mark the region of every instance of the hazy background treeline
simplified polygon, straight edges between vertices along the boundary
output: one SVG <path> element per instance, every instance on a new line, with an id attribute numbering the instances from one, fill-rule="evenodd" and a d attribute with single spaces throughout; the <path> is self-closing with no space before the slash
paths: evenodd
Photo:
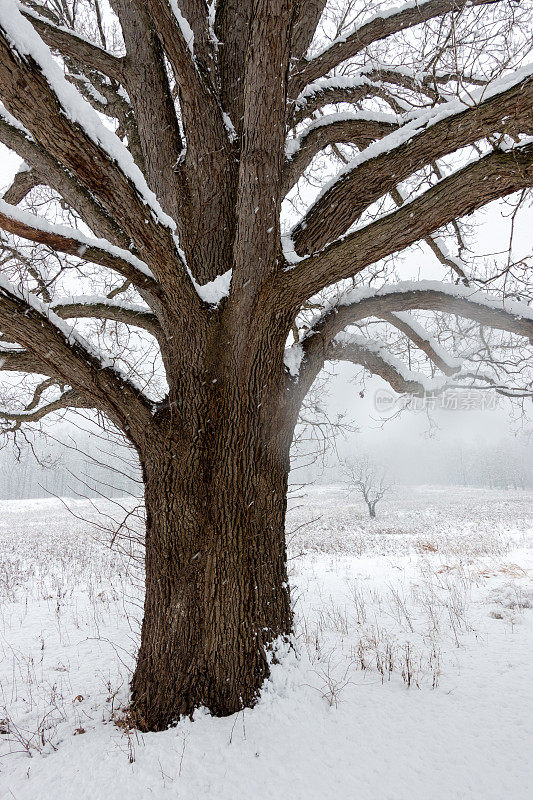
<path id="1" fill-rule="evenodd" d="M 400 485 L 422 485 L 427 484 L 514 489 L 533 489 L 533 461 L 531 443 L 526 435 L 486 438 L 478 432 L 471 438 L 464 432 L 431 436 L 411 429 L 408 436 L 403 429 L 399 432 L 386 427 L 377 431 L 341 435 L 325 457 L 304 465 L 293 471 L 292 480 L 296 483 L 341 483 L 344 479 L 342 461 L 367 454 L 377 463 L 385 467 L 393 482 Z M 139 468 L 134 452 L 121 447 L 117 441 L 105 442 L 99 436 L 87 431 L 77 431 L 71 426 L 65 425 L 58 428 L 53 439 L 36 439 L 29 444 L 21 441 L 17 449 L 10 444 L 0 449 L 0 499 L 22 499 L 52 496 L 67 497 L 117 497 L 129 494 L 140 497 Z"/>

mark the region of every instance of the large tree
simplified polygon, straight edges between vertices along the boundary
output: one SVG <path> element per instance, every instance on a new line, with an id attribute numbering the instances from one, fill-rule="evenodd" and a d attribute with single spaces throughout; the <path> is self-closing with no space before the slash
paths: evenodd
<path id="1" fill-rule="evenodd" d="M 486 204 L 533 186 L 533 69 L 524 56 L 532 19 L 529 3 L 491 0 L 420 0 L 392 8 L 389 3 L 309 0 L 115 0 L 0 0 L 0 140 L 25 162 L 0 201 L 0 226 L 3 230 L 0 287 L 1 370 L 37 377 L 25 409 L 4 408 L 3 417 L 16 426 L 64 408 L 95 409 L 126 435 L 139 456 L 144 482 L 146 514 L 146 595 L 139 655 L 131 686 L 132 712 L 140 728 L 157 731 L 201 704 L 220 716 L 254 704 L 279 640 L 290 638 L 292 620 L 286 565 L 284 526 L 290 448 L 301 404 L 326 361 L 346 360 L 383 377 L 400 393 L 442 389 L 446 377 L 503 385 L 497 377 L 450 358 L 415 314 L 459 320 L 454 342 L 461 342 L 462 320 L 506 336 L 533 338 L 533 314 L 527 304 L 484 294 L 464 263 L 465 244 L 460 219 Z M 441 264 L 443 281 L 391 283 L 390 256 L 425 241 Z M 369 322 L 383 321 L 427 357 L 445 378 L 428 384 L 390 352 L 386 341 L 371 339 Z M 444 247 L 447 231 L 458 239 L 457 255 Z M 482 353 L 495 352 L 485 333 Z"/>

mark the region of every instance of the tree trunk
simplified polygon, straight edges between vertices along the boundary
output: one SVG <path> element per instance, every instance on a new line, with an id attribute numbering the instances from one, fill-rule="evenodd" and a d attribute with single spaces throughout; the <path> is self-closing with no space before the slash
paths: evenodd
<path id="1" fill-rule="evenodd" d="M 244 425 L 226 415 L 222 428 L 209 438 L 208 446 L 194 445 L 184 454 L 183 442 L 171 436 L 155 445 L 142 459 L 147 519 L 146 544 L 146 591 L 140 650 L 132 684 L 132 710 L 137 726 L 144 730 L 161 730 L 203 705 L 216 715 L 228 715 L 254 703 L 269 672 L 269 657 L 278 636 L 288 638 L 291 630 L 291 613 L 286 567 L 285 535 L 284 530 L 290 435 L 282 452 L 270 446 L 260 426 Z"/>

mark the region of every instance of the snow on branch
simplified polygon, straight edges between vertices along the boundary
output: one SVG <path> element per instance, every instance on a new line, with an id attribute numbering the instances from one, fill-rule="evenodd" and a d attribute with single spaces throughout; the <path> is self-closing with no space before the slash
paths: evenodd
<path id="1" fill-rule="evenodd" d="M 315 255 L 299 260 L 295 257 L 279 281 L 279 292 L 289 291 L 301 303 L 327 286 L 361 272 L 365 267 L 407 247 L 460 217 L 470 213 L 492 201 L 533 185 L 533 143 L 513 147 L 509 152 L 495 151 L 456 171 L 396 210 L 329 244 Z M 292 247 L 298 256 L 298 249 L 292 241 Z M 286 252 L 291 252 L 290 245 L 285 245 Z"/>
<path id="2" fill-rule="evenodd" d="M 336 76 L 328 78 L 321 78 L 306 86 L 292 104 L 292 124 L 296 125 L 324 106 L 342 103 L 354 104 L 366 98 L 382 96 L 385 83 L 403 87 L 419 94 L 421 93 L 434 100 L 439 97 L 445 97 L 447 93 L 444 87 L 450 83 L 470 84 L 472 86 L 486 86 L 489 80 L 452 72 L 427 72 L 411 70 L 400 66 L 391 67 L 373 60 L 355 73 L 349 76 Z M 437 95 L 435 86 L 439 87 Z M 412 113 L 412 108 L 408 107 Z"/>
<path id="3" fill-rule="evenodd" d="M 115 246 L 106 240 L 89 237 L 74 228 L 61 225 L 53 225 L 41 217 L 30 212 L 18 208 L 0 199 L 0 227 L 12 234 L 50 247 L 55 250 L 73 255 L 85 260 L 110 268 L 125 276 L 138 286 L 151 290 L 157 289 L 157 285 L 150 270 L 142 261 L 127 250 Z"/>
<path id="4" fill-rule="evenodd" d="M 533 62 L 507 74 L 486 87 L 481 87 L 450 101 L 416 113 L 405 124 L 371 144 L 358 154 L 325 185 L 293 232 L 296 251 L 301 255 L 315 252 L 328 242 L 343 234 L 372 203 L 429 163 L 485 137 L 492 132 L 532 133 L 533 129 L 531 110 L 533 102 Z"/>
<path id="5" fill-rule="evenodd" d="M 458 372 L 461 368 L 462 360 L 454 357 L 444 349 L 434 337 L 430 336 L 423 326 L 415 319 L 411 315 L 404 312 L 393 312 L 383 315 L 383 320 L 395 327 L 407 336 L 409 340 L 419 348 L 445 375 L 450 376 Z"/>
<path id="6" fill-rule="evenodd" d="M 163 335 L 161 327 L 155 315 L 146 307 L 131 303 L 109 299 L 105 297 L 82 295 L 55 300 L 49 305 L 56 315 L 63 319 L 78 318 L 96 318 L 119 322 L 143 328 L 157 338 Z"/>
<path id="7" fill-rule="evenodd" d="M 123 59 L 113 55 L 80 34 L 64 26 L 54 24 L 51 20 L 46 20 L 33 9 L 21 4 L 16 3 L 22 15 L 29 19 L 43 40 L 48 46 L 57 51 L 62 55 L 81 63 L 90 69 L 96 70 L 117 81 L 121 81 Z"/>
<path id="8" fill-rule="evenodd" d="M 377 289 L 370 287 L 359 287 L 347 290 L 333 302 L 325 307 L 323 311 L 309 327 L 305 339 L 309 339 L 316 334 L 326 332 L 329 338 L 347 326 L 371 317 L 383 319 L 385 315 L 394 313 L 398 322 L 407 320 L 402 312 L 417 310 L 431 310 L 463 316 L 484 325 L 527 337 L 533 339 L 533 307 L 519 301 L 491 297 L 475 288 L 429 280 L 417 281 L 404 281 L 384 286 Z M 410 317 L 407 321 L 415 330 L 416 324 Z"/>
<path id="9" fill-rule="evenodd" d="M 372 142 L 385 136 L 398 127 L 398 120 L 396 116 L 379 112 L 366 111 L 361 111 L 330 114 L 312 122 L 297 136 L 287 140 L 285 149 L 287 160 L 284 173 L 284 193 L 288 191 L 301 176 L 314 157 L 322 150 L 333 144 L 354 144 L 362 149 Z"/>
<path id="10" fill-rule="evenodd" d="M 458 377 L 461 362 L 449 354 L 405 311 L 428 310 L 461 316 L 483 325 L 533 339 L 533 308 L 521 302 L 493 298 L 470 287 L 433 281 L 406 281 L 377 288 L 361 287 L 348 290 L 326 306 L 309 325 L 304 337 L 290 356 L 294 360 L 298 354 L 297 374 L 302 391 L 306 392 L 322 368 L 334 341 L 346 344 L 346 336 L 359 335 L 343 333 L 346 329 L 371 317 L 389 322 L 406 334 L 442 371 L 447 376 Z M 395 361 L 390 363 L 405 381 L 413 381 L 420 384 L 422 379 L 402 373 Z M 385 358 L 383 351 L 379 350 L 381 361 Z M 357 341 L 357 346 L 362 348 L 362 341 Z M 426 383 L 425 390 L 430 390 Z"/>
<path id="11" fill-rule="evenodd" d="M 67 390 L 61 394 L 58 398 L 36 408 L 31 404 L 26 408 L 20 411 L 15 412 L 7 408 L 0 407 L 0 421 L 11 422 L 16 423 L 7 429 L 10 431 L 14 431 L 19 429 L 23 423 L 34 423 L 38 422 L 46 416 L 52 413 L 62 410 L 66 410 L 70 408 L 90 408 L 91 404 L 74 390 Z"/>
<path id="12" fill-rule="evenodd" d="M 73 123 L 78 125 L 95 144 L 103 149 L 109 158 L 115 163 L 134 186 L 143 203 L 148 206 L 157 221 L 174 231 L 175 223 L 162 209 L 155 195 L 149 188 L 144 177 L 127 148 L 113 132 L 106 128 L 95 111 L 66 78 L 51 54 L 50 50 L 33 26 L 20 12 L 16 0 L 0 0 L 0 29 L 4 34 L 11 48 L 25 64 L 30 58 L 39 68 L 67 118 Z"/>
<path id="13" fill-rule="evenodd" d="M 93 406 L 100 408 L 117 424 L 123 429 L 138 424 L 142 430 L 152 417 L 153 405 L 131 378 L 116 368 L 112 361 L 101 354 L 47 305 L 25 289 L 16 287 L 0 273 L 0 329 L 42 364 L 42 374 L 49 374 L 75 389 Z"/>
<path id="14" fill-rule="evenodd" d="M 443 391 L 446 386 L 446 377 L 431 378 L 420 372 L 410 370 L 402 361 L 391 354 L 385 343 L 377 339 L 373 340 L 358 334 L 348 333 L 341 333 L 330 343 L 325 356 L 326 360 L 344 360 L 362 366 L 372 373 L 378 375 L 388 382 L 393 389 L 400 394 L 407 393 L 413 395 L 421 395 Z"/>
<path id="15" fill-rule="evenodd" d="M 373 43 L 406 29 L 443 15 L 451 11 L 457 11 L 466 6 L 490 5 L 496 0 L 409 0 L 399 7 L 394 6 L 381 11 L 350 33 L 345 33 L 312 58 L 301 60 L 292 80 L 291 90 L 292 96 L 298 95 L 307 84 L 327 74 L 344 61 L 353 57 Z"/>
<path id="16" fill-rule="evenodd" d="M 36 142 L 28 131 L 10 114 L 0 104 L 0 141 L 11 150 L 19 155 L 30 167 L 32 176 L 41 184 L 47 185 L 60 195 L 63 199 L 97 235 L 111 240 L 116 244 L 127 246 L 128 240 L 116 223 L 95 200 L 93 196 L 79 185 L 70 173 L 65 170 L 43 147 Z M 17 197 L 6 193 L 3 199 L 12 204 L 16 204 Z"/>

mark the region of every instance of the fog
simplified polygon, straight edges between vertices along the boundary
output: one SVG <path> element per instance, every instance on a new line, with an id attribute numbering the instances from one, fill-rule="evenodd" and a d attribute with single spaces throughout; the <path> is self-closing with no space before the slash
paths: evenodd
<path id="1" fill-rule="evenodd" d="M 376 401 L 388 388 L 380 378 L 366 380 L 363 388 L 361 370 L 343 365 L 330 378 L 327 393 L 320 399 L 320 411 L 333 420 L 342 413 L 343 423 L 323 457 L 301 457 L 295 452 L 295 468 L 290 476 L 293 483 L 337 483 L 345 480 L 341 462 L 367 456 L 385 468 L 392 482 L 399 485 L 417 485 L 430 484 L 519 489 L 533 487 L 533 459 L 531 447 L 532 422 L 526 411 L 521 412 L 505 398 L 484 394 L 483 400 L 464 389 L 447 408 L 408 408 L 398 411 L 398 405 L 386 413 L 375 408 Z M 122 446 L 116 439 L 106 444 L 97 428 L 76 415 L 73 420 L 46 426 L 47 436 L 27 434 L 28 442 L 19 437 L 17 448 L 8 443 L 0 452 L 0 499 L 18 499 L 52 496 L 75 497 L 121 496 L 127 494 L 140 495 L 139 470 L 134 452 Z M 453 407 L 467 404 L 468 410 Z"/>
<path id="2" fill-rule="evenodd" d="M 396 397 L 380 378 L 364 378 L 362 369 L 340 364 L 333 371 L 326 395 L 321 397 L 321 410 L 331 419 L 342 413 L 349 430 L 340 430 L 323 458 L 296 457 L 291 479 L 293 483 L 314 482 L 329 483 L 343 481 L 342 461 L 366 455 L 387 469 L 393 483 L 414 485 L 433 484 L 506 488 L 527 488 L 533 486 L 533 474 L 531 398 L 527 400 L 525 410 L 511 404 L 510 400 L 483 392 L 476 398 L 466 389 L 445 408 L 406 409 L 399 413 L 395 404 L 390 414 L 376 409 L 376 392 L 387 390 L 394 403 Z M 84 421 L 81 432 L 74 422 L 46 423 L 47 438 L 27 431 L 28 442 L 19 435 L 17 446 L 0 442 L 0 499 L 55 496 L 72 497 L 119 496 L 129 492 L 137 496 L 141 494 L 137 462 L 133 451 L 117 451 L 116 444 L 107 445 L 101 440 L 97 428 Z M 491 261 L 512 245 L 510 253 L 515 261 L 531 255 L 531 212 L 529 208 L 514 218 L 511 237 L 511 215 L 503 203 L 495 202 L 476 214 L 477 234 L 470 242 L 472 260 L 487 259 Z M 398 261 L 402 279 L 442 278 L 442 268 L 424 244 L 404 252 Z M 9 183 L 20 162 L 0 144 L 0 188 Z M 77 415 L 65 419 L 78 420 Z"/>

